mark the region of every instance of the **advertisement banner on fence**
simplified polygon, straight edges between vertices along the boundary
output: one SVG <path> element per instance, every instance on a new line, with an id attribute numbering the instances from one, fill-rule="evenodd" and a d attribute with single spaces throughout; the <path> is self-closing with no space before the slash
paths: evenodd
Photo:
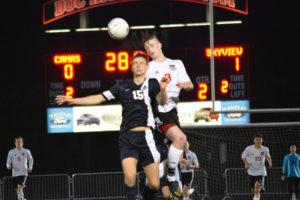
<path id="1" fill-rule="evenodd" d="M 112 105 L 84 106 L 48 108 L 47 113 L 48 133 L 87 132 L 118 131 L 119 131 L 122 119 L 122 110 L 121 105 L 117 104 Z M 242 124 L 250 123 L 250 113 L 229 113 L 227 114 L 211 113 L 213 105 L 211 101 L 196 101 L 194 102 L 182 102 L 178 104 L 178 115 L 180 123 L 182 127 L 189 126 L 225 125 Z M 215 110 L 219 111 L 222 110 L 245 110 L 249 109 L 249 100 L 243 101 L 215 101 Z"/>

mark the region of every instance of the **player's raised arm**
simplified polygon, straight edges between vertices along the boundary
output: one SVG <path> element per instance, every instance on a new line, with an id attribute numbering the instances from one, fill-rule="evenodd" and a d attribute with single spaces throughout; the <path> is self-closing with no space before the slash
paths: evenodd
<path id="1" fill-rule="evenodd" d="M 163 76 L 160 82 L 160 93 L 158 93 L 157 98 L 158 103 L 161 105 L 165 105 L 168 101 L 169 100 L 168 96 L 166 92 L 166 88 L 170 81 L 168 78 L 164 77 Z"/>
<path id="2" fill-rule="evenodd" d="M 84 97 L 76 98 L 70 98 L 66 96 L 62 95 L 60 95 L 56 96 L 56 100 L 55 98 L 57 104 L 60 105 L 66 104 L 67 105 L 93 105 L 100 104 L 106 101 L 106 100 L 101 93 L 97 95 L 92 95 Z"/>

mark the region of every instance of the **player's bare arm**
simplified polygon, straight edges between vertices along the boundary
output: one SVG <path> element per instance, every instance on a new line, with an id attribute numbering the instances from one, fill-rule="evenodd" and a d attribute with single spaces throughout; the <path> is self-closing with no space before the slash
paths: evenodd
<path id="1" fill-rule="evenodd" d="M 167 103 L 169 99 L 167 94 L 166 92 L 166 88 L 170 81 L 168 78 L 164 77 L 163 77 L 160 82 L 160 89 L 161 89 L 159 94 L 157 96 L 157 100 L 160 105 L 163 105 Z"/>
<path id="2" fill-rule="evenodd" d="M 97 95 L 92 95 L 84 97 L 76 98 L 70 98 L 66 96 L 62 95 L 60 95 L 56 96 L 56 99 L 55 99 L 58 105 L 64 105 L 62 104 L 69 105 L 93 105 L 100 104 L 106 101 L 106 100 L 101 93 Z"/>
<path id="3" fill-rule="evenodd" d="M 176 84 L 178 88 L 179 87 L 181 89 L 183 89 L 188 92 L 193 90 L 194 88 L 194 86 L 192 82 L 190 81 L 186 82 L 179 82 Z"/>
<path id="4" fill-rule="evenodd" d="M 242 158 L 243 162 L 244 162 L 245 168 L 246 169 L 248 170 L 250 167 L 247 161 L 247 158 Z"/>

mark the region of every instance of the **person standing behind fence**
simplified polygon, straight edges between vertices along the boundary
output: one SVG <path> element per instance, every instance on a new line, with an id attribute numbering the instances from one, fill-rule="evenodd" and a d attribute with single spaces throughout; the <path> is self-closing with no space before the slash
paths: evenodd
<path id="1" fill-rule="evenodd" d="M 272 162 L 270 154 L 269 149 L 268 147 L 262 145 L 263 141 L 263 137 L 258 134 L 254 136 L 254 145 L 249 145 L 251 146 L 246 147 L 242 154 L 242 159 L 244 163 L 246 169 L 250 177 L 249 181 L 250 185 L 251 192 L 255 195 L 254 196 L 253 200 L 259 200 L 260 198 L 260 192 L 263 187 L 264 189 L 264 180 L 266 175 L 267 177 L 267 173 L 265 165 L 265 160 L 267 160 L 270 168 L 272 167 Z"/>
<path id="2" fill-rule="evenodd" d="M 180 161 L 181 179 L 183 186 L 183 200 L 189 200 L 189 188 L 191 188 L 193 180 L 194 174 L 194 169 L 198 169 L 199 167 L 199 163 L 196 154 L 189 149 L 190 145 L 189 146 L 189 142 L 186 142 L 185 146 L 183 159 Z"/>
<path id="3" fill-rule="evenodd" d="M 23 138 L 22 137 L 18 137 L 16 138 L 15 139 L 15 144 L 16 148 L 9 151 L 7 159 L 7 168 L 8 170 L 12 170 L 13 181 L 16 188 L 17 196 L 18 200 L 24 200 L 24 195 L 23 190 L 25 186 L 26 181 L 28 174 L 28 172 L 31 173 L 33 168 L 33 158 L 31 154 L 30 150 L 23 148 L 24 142 Z"/>
<path id="4" fill-rule="evenodd" d="M 290 148 L 290 154 L 285 155 L 282 170 L 283 176 L 282 178 L 284 181 L 285 177 L 286 177 L 288 185 L 288 189 L 293 199 L 296 197 L 294 197 L 295 195 L 298 200 L 300 197 L 299 193 L 300 175 L 300 155 L 296 153 L 296 147 L 295 145 L 291 145 Z"/>

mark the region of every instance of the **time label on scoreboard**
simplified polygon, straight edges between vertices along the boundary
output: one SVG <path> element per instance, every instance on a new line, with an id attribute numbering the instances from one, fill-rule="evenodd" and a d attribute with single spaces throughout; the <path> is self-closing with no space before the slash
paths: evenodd
<path id="1" fill-rule="evenodd" d="M 89 52 L 81 53 L 50 54 L 45 56 L 46 78 L 46 100 L 47 107 L 57 106 L 55 99 L 55 95 L 63 94 L 71 98 L 89 95 L 96 94 L 108 89 L 117 81 L 124 79 L 130 78 L 132 74 L 130 69 L 131 59 L 135 54 L 140 53 L 147 54 L 143 51 L 138 50 L 134 51 L 124 51 Z M 187 93 L 183 92 L 179 98 L 183 101 L 211 101 L 210 59 L 211 55 L 214 54 L 215 60 L 215 91 L 217 100 L 234 100 L 249 99 L 248 86 L 249 88 L 248 49 L 244 46 L 227 46 L 225 47 L 216 47 L 213 52 L 208 48 L 193 48 L 171 49 L 164 49 L 165 55 L 172 59 L 181 59 L 185 65 L 187 71 L 195 87 L 194 92 Z"/>

